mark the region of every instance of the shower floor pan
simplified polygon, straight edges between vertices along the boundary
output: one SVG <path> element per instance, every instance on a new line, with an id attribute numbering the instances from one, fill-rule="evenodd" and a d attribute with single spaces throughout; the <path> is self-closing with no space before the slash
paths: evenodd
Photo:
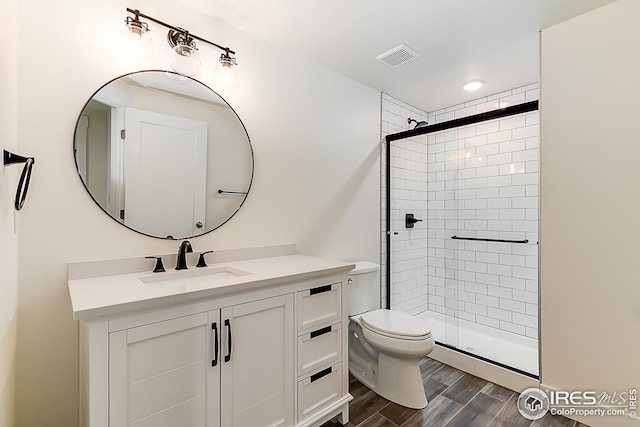
<path id="1" fill-rule="evenodd" d="M 426 311 L 415 316 L 427 320 L 431 325 L 432 334 L 436 342 L 443 343 L 462 351 L 514 369 L 533 376 L 539 376 L 538 349 L 538 340 L 511 333 L 506 331 L 481 325 L 461 319 L 449 317 L 443 314 L 431 311 Z"/>

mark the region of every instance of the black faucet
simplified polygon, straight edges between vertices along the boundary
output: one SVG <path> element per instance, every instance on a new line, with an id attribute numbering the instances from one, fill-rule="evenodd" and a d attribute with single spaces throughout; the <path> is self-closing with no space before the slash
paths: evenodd
<path id="1" fill-rule="evenodd" d="M 191 244 L 188 240 L 184 240 L 181 244 L 178 251 L 177 258 L 177 264 L 175 268 L 177 270 L 187 269 L 186 258 L 185 254 L 193 252 Z"/>

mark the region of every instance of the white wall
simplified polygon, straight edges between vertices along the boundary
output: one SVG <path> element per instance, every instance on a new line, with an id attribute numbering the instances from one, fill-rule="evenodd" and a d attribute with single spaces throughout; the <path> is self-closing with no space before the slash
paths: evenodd
<path id="1" fill-rule="evenodd" d="M 0 370 L 0 427 L 14 427 L 15 418 L 17 323 L 18 287 L 18 237 L 14 225 L 20 214 L 14 214 L 13 202 L 21 166 L 4 167 L 0 165 Z M 0 37 L 6 43 L 0 56 L 0 109 L 0 152 L 4 149 L 14 152 L 19 152 L 17 144 L 17 75 L 16 58 L 17 52 L 16 41 L 17 31 L 15 13 L 17 0 L 10 0 L 3 3 L 3 12 L 0 16 Z"/>
<path id="2" fill-rule="evenodd" d="M 640 120 L 638 74 L 640 67 L 640 27 L 638 23 L 640 3 L 636 0 L 619 1 L 542 31 L 541 125 L 541 228 L 540 235 L 542 382 L 545 386 L 566 390 L 594 390 L 620 393 L 631 388 L 640 388 L 640 283 L 638 278 L 640 227 L 640 169 L 637 162 L 640 157 Z M 628 418 L 590 417 L 585 421 L 592 426 L 638 426 Z"/>
<path id="3" fill-rule="evenodd" d="M 242 86 L 236 90 L 219 89 L 220 94 L 235 108 L 248 130 L 256 156 L 254 185 L 242 209 L 228 224 L 210 234 L 191 240 L 195 250 L 296 243 L 302 253 L 347 260 L 379 261 L 379 161 L 380 93 L 315 65 L 286 54 L 257 39 L 209 19 L 169 0 L 158 2 L 112 0 L 43 2 L 38 0 L 19 1 L 19 73 L 18 128 L 21 150 L 37 157 L 31 193 L 21 217 L 20 242 L 20 293 L 18 367 L 18 414 L 20 426 L 77 426 L 77 339 L 77 324 L 73 321 L 66 284 L 66 269 L 68 261 L 176 252 L 177 242 L 158 240 L 129 231 L 106 216 L 85 191 L 76 173 L 72 153 L 72 139 L 76 119 L 86 100 L 105 82 L 124 73 L 144 68 L 166 68 L 170 49 L 164 44 L 165 29 L 152 27 L 156 56 L 148 65 L 133 61 L 119 51 L 118 36 L 124 29 L 125 8 L 139 8 L 145 13 L 236 49 Z M 213 65 L 220 52 L 202 46 L 204 68 Z M 199 78 L 216 90 L 211 77 L 204 74 Z"/>

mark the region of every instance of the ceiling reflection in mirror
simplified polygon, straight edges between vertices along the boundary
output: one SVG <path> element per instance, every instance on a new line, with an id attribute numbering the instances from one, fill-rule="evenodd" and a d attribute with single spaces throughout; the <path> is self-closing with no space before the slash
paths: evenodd
<path id="1" fill-rule="evenodd" d="M 74 154 L 79 175 L 92 198 L 109 216 L 123 225 L 142 234 L 160 238 L 178 239 L 198 236 L 218 228 L 232 217 L 242 205 L 251 187 L 254 163 L 252 147 L 243 123 L 227 102 L 210 88 L 194 79 L 165 71 L 143 71 L 125 75 L 110 81 L 97 91 L 86 104 L 77 121 L 74 139 Z"/>

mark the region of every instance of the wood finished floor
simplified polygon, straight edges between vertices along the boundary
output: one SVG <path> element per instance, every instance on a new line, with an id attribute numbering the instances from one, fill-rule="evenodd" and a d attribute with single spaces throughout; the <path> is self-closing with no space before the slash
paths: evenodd
<path id="1" fill-rule="evenodd" d="M 350 405 L 350 420 L 347 427 L 571 427 L 589 427 L 581 423 L 559 416 L 553 416 L 549 413 L 539 420 L 531 421 L 521 416 L 516 407 L 518 393 L 474 376 L 426 357 L 420 361 L 420 368 L 429 405 L 420 411 L 403 407 L 382 398 L 350 376 L 350 392 L 354 398 Z M 340 426 L 339 422 L 331 420 L 320 427 L 335 427 Z"/>

